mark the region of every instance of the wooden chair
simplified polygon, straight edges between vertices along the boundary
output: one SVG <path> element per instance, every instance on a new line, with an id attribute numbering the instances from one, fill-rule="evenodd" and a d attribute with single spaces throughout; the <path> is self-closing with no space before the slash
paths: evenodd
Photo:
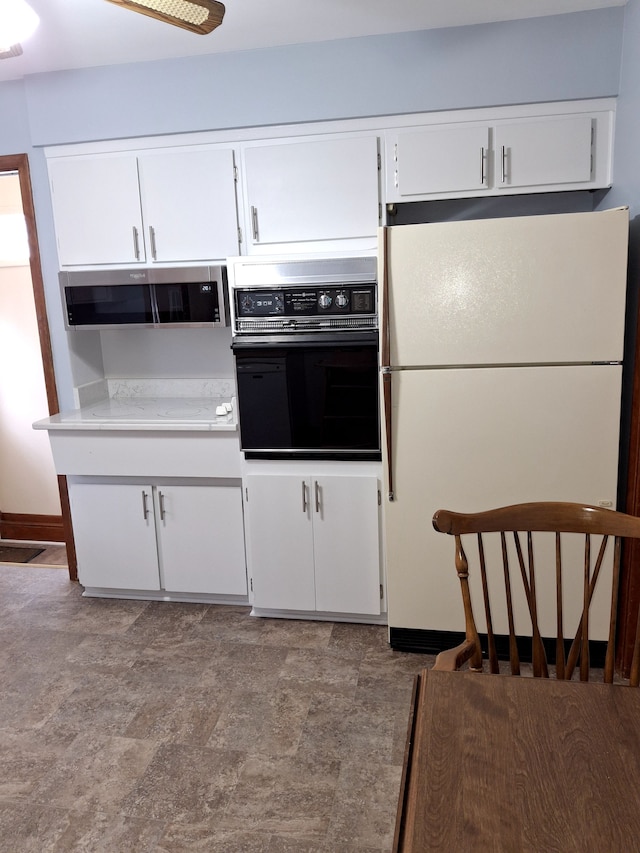
<path id="1" fill-rule="evenodd" d="M 436 531 L 455 536 L 455 564 L 461 586 L 465 617 L 466 638 L 463 644 L 438 654 L 434 670 L 455 670 L 468 660 L 470 669 L 479 671 L 483 668 L 481 644 L 473 612 L 469 579 L 469 562 L 461 538 L 467 534 L 475 534 L 477 538 L 477 564 L 481 578 L 490 673 L 499 673 L 493 612 L 501 608 L 503 624 L 508 626 L 508 643 L 511 674 L 520 675 L 520 660 L 515 629 L 522 634 L 522 624 L 515 625 L 514 598 L 516 593 L 526 602 L 527 618 L 526 630 L 530 631 L 533 676 L 549 677 L 549 668 L 545 648 L 539 627 L 539 602 L 536 587 L 555 570 L 555 615 L 556 635 L 555 639 L 556 677 L 570 680 L 579 661 L 580 680 L 589 681 L 589 625 L 591 604 L 599 577 L 611 577 L 609 627 L 604 668 L 604 682 L 613 682 L 621 547 L 624 537 L 640 538 L 640 518 L 593 506 L 569 503 L 542 502 L 515 505 L 468 515 L 440 509 L 432 518 Z M 563 578 L 569 567 L 563 564 L 566 538 L 577 539 L 564 534 L 581 534 L 584 538 L 584 557 L 579 552 L 577 572 L 580 576 L 576 589 L 563 588 Z M 540 532 L 555 534 L 555 546 L 552 537 L 547 537 L 546 546 L 552 557 L 547 562 L 536 565 L 534 558 L 534 540 L 538 541 Z M 629 684 L 637 687 L 640 680 L 640 630 L 636 634 Z M 578 615 L 566 641 L 563 615 L 571 595 L 580 595 L 573 609 Z M 487 554 L 495 550 L 498 564 L 497 571 L 490 570 Z M 500 534 L 491 545 L 487 547 L 487 534 Z M 498 578 L 500 591 L 495 591 Z"/>

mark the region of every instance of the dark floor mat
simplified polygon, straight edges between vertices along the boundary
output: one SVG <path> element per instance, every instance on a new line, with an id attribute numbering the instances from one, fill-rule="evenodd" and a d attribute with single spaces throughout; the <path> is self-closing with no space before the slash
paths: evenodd
<path id="1" fill-rule="evenodd" d="M 32 559 L 42 553 L 44 549 L 25 546 L 0 546 L 0 562 L 23 563 L 27 563 Z"/>

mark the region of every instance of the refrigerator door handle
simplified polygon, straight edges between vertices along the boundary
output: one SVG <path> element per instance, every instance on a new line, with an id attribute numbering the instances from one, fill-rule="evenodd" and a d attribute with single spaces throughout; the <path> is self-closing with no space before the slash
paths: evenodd
<path id="1" fill-rule="evenodd" d="M 388 499 L 391 503 L 394 499 L 394 491 L 392 445 L 392 375 L 390 363 L 390 338 L 389 305 L 388 256 L 388 227 L 384 227 L 382 238 L 383 255 L 382 306 L 381 339 L 381 368 L 383 387 L 383 408 L 386 438 L 386 457 L 388 480 Z"/>

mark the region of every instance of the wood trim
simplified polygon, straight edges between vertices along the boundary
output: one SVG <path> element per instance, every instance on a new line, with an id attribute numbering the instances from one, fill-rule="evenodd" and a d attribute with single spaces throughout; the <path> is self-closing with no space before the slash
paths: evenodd
<path id="1" fill-rule="evenodd" d="M 59 407 L 45 296 L 37 233 L 36 220 L 28 158 L 25 153 L 0 156 L 0 172 L 18 172 L 23 210 L 25 217 L 30 255 L 30 268 L 43 367 L 49 415 L 58 414 Z M 68 498 L 66 491 L 66 478 L 59 476 L 58 481 L 61 501 L 63 532 L 62 537 L 54 541 L 62 541 L 66 543 L 70 579 L 77 580 L 77 566 Z"/>
<path id="2" fill-rule="evenodd" d="M 0 539 L 13 539 L 18 540 L 64 542 L 64 527 L 62 515 L 49 515 L 6 513 L 0 513 Z"/>
<path id="3" fill-rule="evenodd" d="M 69 571 L 69 576 L 72 581 L 78 581 L 77 562 L 77 558 L 71 520 L 71 514 L 67 481 L 66 477 L 59 475 L 58 480 L 62 511 L 62 518 L 64 530 L 63 534 L 67 552 L 67 563 Z"/>
<path id="4" fill-rule="evenodd" d="M 620 603 L 618 621 L 617 665 L 625 677 L 629 675 L 633 653 L 635 633 L 640 603 L 640 542 L 633 540 L 626 542 L 622 559 L 620 581 Z M 627 483 L 625 509 L 628 514 L 640 516 L 640 336 L 636 336 L 633 384 L 631 407 L 631 420 L 629 434 L 627 470 Z"/>
<path id="5" fill-rule="evenodd" d="M 397 808 L 395 829 L 392 849 L 392 853 L 400 853 L 405 840 L 406 814 L 408 803 L 408 783 L 412 768 L 413 749 L 416 735 L 417 713 L 424 701 L 423 697 L 426 681 L 423 671 L 422 675 L 419 673 L 415 676 L 412 693 L 411 706 L 406 738 L 400 789 Z"/>

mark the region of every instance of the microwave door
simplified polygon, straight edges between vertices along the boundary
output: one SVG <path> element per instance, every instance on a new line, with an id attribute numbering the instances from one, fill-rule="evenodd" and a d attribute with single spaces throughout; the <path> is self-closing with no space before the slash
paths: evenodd
<path id="1" fill-rule="evenodd" d="M 66 287 L 65 292 L 68 326 L 73 327 L 87 327 L 96 326 L 103 327 L 136 324 L 152 324 L 154 321 L 151 298 L 148 286 L 144 284 L 126 284 L 124 285 L 94 285 Z"/>
<path id="2" fill-rule="evenodd" d="M 177 283 L 157 283 L 153 285 L 157 315 L 157 321 L 161 324 L 219 324 L 221 317 L 218 286 L 215 281 L 205 281 L 203 282 Z"/>

